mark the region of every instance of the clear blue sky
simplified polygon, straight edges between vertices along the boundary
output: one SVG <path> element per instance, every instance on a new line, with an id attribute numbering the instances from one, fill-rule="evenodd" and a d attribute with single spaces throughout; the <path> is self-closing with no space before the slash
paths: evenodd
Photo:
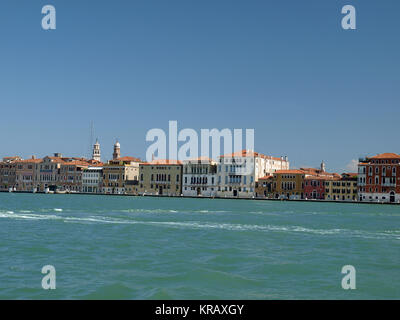
<path id="1" fill-rule="evenodd" d="M 17 154 L 26 157 L 32 154 L 42 156 L 55 152 L 76 156 L 87 155 L 89 145 L 90 121 L 95 121 L 95 135 L 101 142 L 103 160 L 110 159 L 115 138 L 120 139 L 122 154 L 144 158 L 147 145 L 144 134 L 151 128 L 167 128 L 169 120 L 178 120 L 179 128 L 254 128 L 256 151 L 273 155 L 288 155 L 293 167 L 318 165 L 324 159 L 329 170 L 343 171 L 351 160 L 363 155 L 385 152 L 399 152 L 400 50 L 400 2 L 396 0 L 349 0 L 345 1 L 327 0 L 256 1 L 250 0 L 89 1 L 67 0 L 1 0 L 0 5 L 0 157 Z M 44 32 L 41 27 L 41 7 L 47 4 L 55 5 L 57 12 L 57 30 Z M 341 28 L 341 7 L 350 3 L 357 8 L 357 31 L 346 31 Z"/>

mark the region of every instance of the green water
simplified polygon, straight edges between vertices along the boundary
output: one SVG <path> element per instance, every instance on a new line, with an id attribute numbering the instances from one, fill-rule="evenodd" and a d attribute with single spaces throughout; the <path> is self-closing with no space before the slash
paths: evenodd
<path id="1" fill-rule="evenodd" d="M 311 299 L 400 299 L 400 206 L 232 200 L 106 196 L 22 194 L 0 193 L 0 299 Z M 44 290 L 41 286 L 42 276 L 41 270 L 44 265 L 53 265 L 56 270 L 56 290 Z M 343 265 L 353 265 L 356 269 L 356 290 L 343 290 L 341 286 Z"/>

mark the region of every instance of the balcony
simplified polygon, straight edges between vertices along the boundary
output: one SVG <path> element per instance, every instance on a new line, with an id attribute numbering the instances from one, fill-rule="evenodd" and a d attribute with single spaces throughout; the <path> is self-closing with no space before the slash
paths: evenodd
<path id="1" fill-rule="evenodd" d="M 396 183 L 391 183 L 385 182 L 387 183 L 382 183 L 382 186 L 385 187 L 396 187 Z"/>

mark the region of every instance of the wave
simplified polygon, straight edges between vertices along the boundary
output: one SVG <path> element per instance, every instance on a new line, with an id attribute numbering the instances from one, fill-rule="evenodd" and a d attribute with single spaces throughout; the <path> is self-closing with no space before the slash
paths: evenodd
<path id="1" fill-rule="evenodd" d="M 355 237 L 381 239 L 399 239 L 400 230 L 368 231 L 362 230 L 340 229 L 316 229 L 299 226 L 271 225 L 257 225 L 224 223 L 193 221 L 150 221 L 127 219 L 98 216 L 80 217 L 52 215 L 38 214 L 17 214 L 11 211 L 0 212 L 0 218 L 17 219 L 42 220 L 55 220 L 63 222 L 76 223 L 93 223 L 116 224 L 129 224 L 133 225 L 137 224 L 144 225 L 185 229 L 218 229 L 222 230 L 243 232 L 247 231 L 262 232 L 300 233 L 326 236 L 333 235 L 338 235 L 348 237 Z"/>
<path id="2" fill-rule="evenodd" d="M 114 210 L 111 212 L 116 213 L 149 213 L 153 214 L 162 213 L 225 213 L 229 211 L 217 210 L 192 210 L 188 209 L 182 210 L 162 209 L 123 209 L 121 210 Z"/>

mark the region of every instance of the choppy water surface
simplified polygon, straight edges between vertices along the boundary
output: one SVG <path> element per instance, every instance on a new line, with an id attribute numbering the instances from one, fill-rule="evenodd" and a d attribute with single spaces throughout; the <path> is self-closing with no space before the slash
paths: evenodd
<path id="1" fill-rule="evenodd" d="M 14 194 L 0 193 L 0 299 L 246 299 L 400 299 L 400 206 L 234 200 L 72 195 Z M 41 267 L 52 264 L 56 269 L 57 290 L 41 289 Z M 341 267 L 350 264 L 356 268 L 356 290 L 343 290 L 341 286 Z"/>

